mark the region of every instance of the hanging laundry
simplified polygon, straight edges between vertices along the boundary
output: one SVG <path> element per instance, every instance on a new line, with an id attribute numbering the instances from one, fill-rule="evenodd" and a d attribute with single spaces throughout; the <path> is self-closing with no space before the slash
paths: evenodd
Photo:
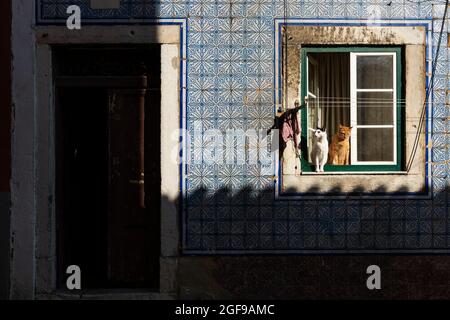
<path id="1" fill-rule="evenodd" d="M 282 122 L 281 133 L 284 143 L 286 143 L 290 140 L 293 139 L 296 147 L 297 149 L 299 142 L 297 137 L 299 133 L 300 135 L 301 130 L 299 122 L 297 113 L 298 109 L 294 108 L 295 109 L 288 109 L 283 115 L 281 120 Z"/>

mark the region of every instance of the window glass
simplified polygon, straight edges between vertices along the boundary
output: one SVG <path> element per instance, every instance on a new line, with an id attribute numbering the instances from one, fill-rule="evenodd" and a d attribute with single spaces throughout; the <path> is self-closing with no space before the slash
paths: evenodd
<path id="1" fill-rule="evenodd" d="M 357 121 L 358 125 L 393 125 L 393 92 L 357 92 Z"/>
<path id="2" fill-rule="evenodd" d="M 308 91 L 313 94 L 317 96 L 318 94 L 318 69 L 317 62 L 314 61 L 312 57 L 308 57 Z"/>
<path id="3" fill-rule="evenodd" d="M 357 161 L 394 161 L 393 148 L 393 128 L 358 128 L 357 133 Z"/>
<path id="4" fill-rule="evenodd" d="M 382 55 L 378 56 L 374 55 L 370 55 L 366 56 L 357 56 L 357 89 L 393 89 L 393 56 L 389 55 Z"/>
<path id="5" fill-rule="evenodd" d="M 367 49 L 335 51 L 309 49 L 313 52 L 307 52 L 305 62 L 307 71 L 305 75 L 306 89 L 304 93 L 307 100 L 305 133 L 308 153 L 303 157 L 310 165 L 314 166 L 310 152 L 315 142 L 312 132 L 308 128 L 320 127 L 326 129 L 329 141 L 327 168 L 333 171 L 345 170 L 341 166 L 354 166 L 356 170 L 363 171 L 365 166 L 369 171 L 371 165 L 397 165 L 398 157 L 397 150 L 401 150 L 397 140 L 397 127 L 399 123 L 397 117 L 397 88 L 396 69 L 397 53 L 392 51 L 371 51 Z"/>

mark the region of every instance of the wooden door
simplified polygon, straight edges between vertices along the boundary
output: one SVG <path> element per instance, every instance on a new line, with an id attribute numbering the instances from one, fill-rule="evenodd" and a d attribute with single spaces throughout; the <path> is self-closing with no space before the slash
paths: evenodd
<path id="1" fill-rule="evenodd" d="M 109 223 L 108 236 L 109 240 L 108 265 L 108 276 L 112 283 L 134 283 L 143 285 L 151 279 L 153 270 L 151 261 L 148 259 L 151 246 L 148 235 L 150 231 L 150 210 L 146 209 L 145 180 L 145 103 L 146 88 L 136 89 L 117 89 L 109 90 L 108 98 L 109 102 Z"/>
<path id="2" fill-rule="evenodd" d="M 58 79 L 57 102 L 57 181 L 58 247 L 59 285 L 64 287 L 65 268 L 73 263 L 82 267 L 84 288 L 143 288 L 156 289 L 159 285 L 160 227 L 160 115 L 159 111 L 160 91 L 157 84 L 147 83 L 146 77 L 116 78 L 107 77 L 103 79 Z M 87 88 L 80 86 L 89 84 Z"/>

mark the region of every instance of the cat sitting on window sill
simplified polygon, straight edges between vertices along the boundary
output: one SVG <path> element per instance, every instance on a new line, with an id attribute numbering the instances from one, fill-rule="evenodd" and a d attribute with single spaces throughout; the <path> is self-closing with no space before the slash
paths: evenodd
<path id="1" fill-rule="evenodd" d="M 312 162 L 315 166 L 315 173 L 324 172 L 324 166 L 327 162 L 328 158 L 328 143 L 326 130 L 320 128 L 314 129 L 310 128 L 309 130 L 314 131 L 314 137 L 313 135 L 314 140 L 310 154 Z"/>

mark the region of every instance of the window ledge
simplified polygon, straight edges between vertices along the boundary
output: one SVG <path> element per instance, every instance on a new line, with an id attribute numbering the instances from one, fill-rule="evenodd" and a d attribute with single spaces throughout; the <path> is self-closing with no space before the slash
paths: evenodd
<path id="1" fill-rule="evenodd" d="M 337 171 L 333 172 L 316 173 L 314 172 L 303 172 L 299 174 L 286 174 L 282 175 L 281 186 L 281 193 L 306 193 L 310 194 L 341 193 L 345 194 L 354 193 L 377 193 L 381 192 L 386 193 L 397 193 L 402 192 L 415 193 L 424 192 L 425 188 L 425 176 L 415 170 L 408 173 L 404 171 L 380 172 L 349 172 Z"/>

